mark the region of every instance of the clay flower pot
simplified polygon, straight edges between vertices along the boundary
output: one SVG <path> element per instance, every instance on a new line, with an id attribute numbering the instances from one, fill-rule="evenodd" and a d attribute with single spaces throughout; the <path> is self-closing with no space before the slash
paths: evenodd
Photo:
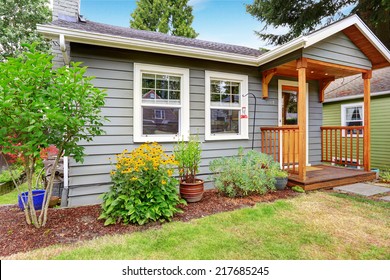
<path id="1" fill-rule="evenodd" d="M 190 203 L 197 202 L 201 200 L 203 196 L 204 190 L 204 181 L 200 179 L 196 179 L 196 183 L 187 183 L 183 181 L 180 182 L 180 194 L 183 199 Z"/>

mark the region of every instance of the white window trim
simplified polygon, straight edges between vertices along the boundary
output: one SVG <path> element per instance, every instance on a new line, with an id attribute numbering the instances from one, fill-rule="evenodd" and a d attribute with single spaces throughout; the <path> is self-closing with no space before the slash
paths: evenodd
<path id="1" fill-rule="evenodd" d="M 360 106 L 362 107 L 362 126 L 364 126 L 364 102 L 360 102 L 358 103 L 354 103 L 342 104 L 341 107 L 341 126 L 346 126 L 346 109 L 348 108 Z M 346 135 L 345 130 L 342 130 L 342 137 L 349 137 L 352 135 L 348 134 Z M 363 133 L 358 135 L 360 136 L 358 137 L 363 137 Z M 354 134 L 351 136 L 356 137 L 358 136 Z"/>
<path id="2" fill-rule="evenodd" d="M 248 133 L 249 125 L 249 118 L 240 118 L 242 110 L 245 106 L 246 112 L 249 116 L 248 96 L 242 97 L 248 93 L 248 76 L 236 74 L 219 72 L 209 71 L 205 71 L 205 140 L 224 140 L 249 139 Z M 210 89 L 211 79 L 222 80 L 226 80 L 240 83 L 240 107 L 230 107 L 225 109 L 241 109 L 239 114 L 240 126 L 240 134 L 233 133 L 229 134 L 211 134 L 211 104 L 210 100 L 211 94 Z M 212 106 L 216 108 L 218 106 Z"/>
<path id="3" fill-rule="evenodd" d="M 133 99 L 134 103 L 133 110 L 133 124 L 134 134 L 133 132 L 134 142 L 175 142 L 181 139 L 188 139 L 190 128 L 190 115 L 189 111 L 190 107 L 189 102 L 189 69 L 148 64 L 134 63 L 134 76 Z M 166 135 L 151 135 L 147 136 L 142 134 L 143 121 L 142 116 L 142 72 L 150 72 L 158 74 L 181 76 L 181 87 L 180 91 L 181 97 L 181 106 L 175 105 L 164 105 L 165 107 L 180 108 L 180 113 L 179 134 L 175 135 L 170 134 Z"/>

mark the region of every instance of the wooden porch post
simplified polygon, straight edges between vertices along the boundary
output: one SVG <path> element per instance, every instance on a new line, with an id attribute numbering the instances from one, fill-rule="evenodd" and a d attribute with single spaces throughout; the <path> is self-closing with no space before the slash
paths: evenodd
<path id="1" fill-rule="evenodd" d="M 364 73 L 363 72 L 362 77 L 364 81 L 364 136 L 363 134 L 364 140 L 364 167 L 365 171 L 370 171 L 371 169 L 370 161 L 371 147 L 371 139 L 370 135 L 371 131 L 370 126 L 370 93 L 370 80 L 372 76 L 372 71 L 368 72 Z"/>
<path id="2" fill-rule="evenodd" d="M 298 80 L 298 120 L 299 132 L 298 161 L 299 166 L 298 169 L 298 173 L 299 179 L 304 180 L 306 179 L 306 132 L 307 134 L 306 127 L 306 109 L 307 111 L 306 104 L 307 95 L 306 80 L 306 74 L 307 62 L 306 58 L 301 58 L 297 60 Z"/>

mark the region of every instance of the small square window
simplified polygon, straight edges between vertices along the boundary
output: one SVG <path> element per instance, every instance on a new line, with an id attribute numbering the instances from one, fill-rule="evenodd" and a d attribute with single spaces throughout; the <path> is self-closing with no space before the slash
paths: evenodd
<path id="1" fill-rule="evenodd" d="M 364 114 L 363 103 L 357 103 L 355 104 L 350 104 L 342 105 L 342 126 L 364 126 Z M 345 131 L 343 131 L 343 136 L 350 136 L 351 134 L 354 136 L 363 136 L 363 130 L 361 129 L 347 129 L 345 134 Z"/>

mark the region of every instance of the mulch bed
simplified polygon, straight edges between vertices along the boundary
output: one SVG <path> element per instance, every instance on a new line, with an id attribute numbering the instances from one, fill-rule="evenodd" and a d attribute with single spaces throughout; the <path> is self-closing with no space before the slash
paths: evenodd
<path id="1" fill-rule="evenodd" d="M 101 205 L 92 205 L 73 208 L 53 209 L 49 209 L 49 218 L 47 224 L 44 228 L 38 229 L 25 223 L 25 217 L 23 212 L 16 206 L 6 206 L 0 207 L 0 256 L 6 256 L 17 253 L 45 247 L 56 244 L 67 244 L 85 240 L 89 240 L 99 236 L 110 234 L 122 234 L 154 228 L 160 227 L 161 223 L 151 223 L 141 226 L 116 224 L 118 225 L 103 226 L 103 221 L 97 219 L 101 211 Z M 262 196 L 254 195 L 249 197 L 233 199 L 221 196 L 214 190 L 206 191 L 203 199 L 199 202 L 181 206 L 184 212 L 175 216 L 173 221 L 187 221 L 213 214 L 255 205 L 257 202 L 269 202 L 280 199 L 296 196 L 298 194 L 288 189 L 281 191 L 271 192 Z"/>

